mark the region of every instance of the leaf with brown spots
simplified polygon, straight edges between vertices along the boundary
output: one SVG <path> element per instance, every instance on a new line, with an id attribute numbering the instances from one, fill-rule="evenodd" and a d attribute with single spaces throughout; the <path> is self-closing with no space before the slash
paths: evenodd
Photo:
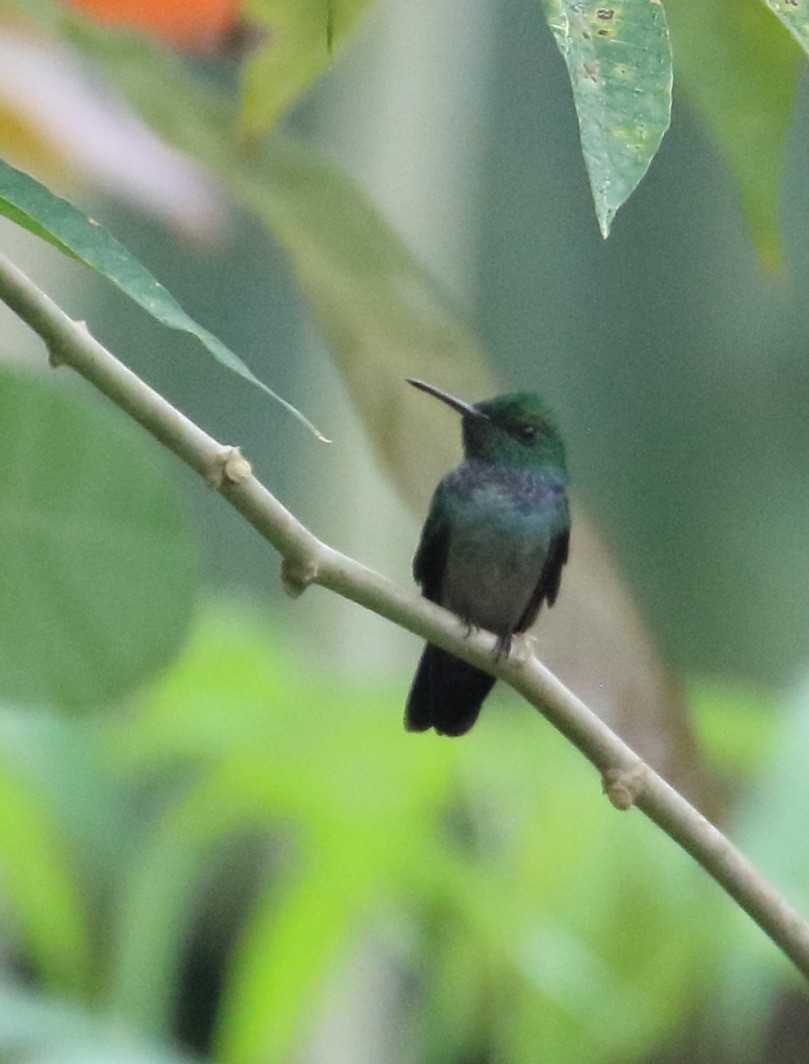
<path id="1" fill-rule="evenodd" d="M 767 5 L 793 36 L 805 53 L 809 54 L 809 2 L 805 0 L 765 0 Z"/>
<path id="2" fill-rule="evenodd" d="M 583 153 L 590 180 L 599 226 L 604 237 L 608 236 L 613 217 L 641 181 L 669 125 L 671 105 L 672 64 L 668 33 L 662 5 L 654 0 L 620 0 L 611 4 L 570 0 L 543 0 L 548 22 L 568 68 L 579 122 Z"/>

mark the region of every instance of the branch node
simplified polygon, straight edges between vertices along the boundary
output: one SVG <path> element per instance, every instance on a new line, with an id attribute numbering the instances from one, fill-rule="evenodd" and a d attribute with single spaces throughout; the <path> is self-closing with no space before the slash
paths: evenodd
<path id="1" fill-rule="evenodd" d="M 627 811 L 634 805 L 644 788 L 648 773 L 647 767 L 641 760 L 629 768 L 615 768 L 606 770 L 602 775 L 602 789 L 613 806 L 622 811 Z"/>
<path id="2" fill-rule="evenodd" d="M 314 559 L 294 559 L 286 558 L 282 561 L 281 572 L 282 584 L 287 594 L 291 597 L 295 598 L 301 595 L 316 578 L 319 571 L 317 563 Z"/>
<path id="3" fill-rule="evenodd" d="M 534 635 L 527 631 L 514 636 L 512 640 L 512 645 L 509 657 L 517 664 L 523 668 L 531 663 L 536 657 L 537 638 Z"/>
<path id="4" fill-rule="evenodd" d="M 214 457 L 205 478 L 209 485 L 215 489 L 220 490 L 227 485 L 236 485 L 244 483 L 252 474 L 252 468 L 250 462 L 242 455 L 239 446 L 228 446 L 223 448 Z"/>

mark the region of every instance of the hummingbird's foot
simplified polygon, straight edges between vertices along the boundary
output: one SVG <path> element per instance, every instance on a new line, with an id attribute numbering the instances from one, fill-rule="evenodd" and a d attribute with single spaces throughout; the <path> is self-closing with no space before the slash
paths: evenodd
<path id="1" fill-rule="evenodd" d="M 512 642 L 512 632 L 508 632 L 498 635 L 494 653 L 495 660 L 499 660 L 503 656 L 507 657 L 510 654 Z"/>
<path id="2" fill-rule="evenodd" d="M 464 628 L 464 638 L 469 638 L 474 631 L 476 633 L 480 631 L 480 627 L 476 624 L 467 618 L 461 618 L 461 622 Z"/>

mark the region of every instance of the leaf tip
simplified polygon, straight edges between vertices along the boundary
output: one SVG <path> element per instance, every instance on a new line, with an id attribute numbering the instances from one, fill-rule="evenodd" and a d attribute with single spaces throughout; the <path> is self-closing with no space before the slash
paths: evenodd
<path id="1" fill-rule="evenodd" d="M 616 213 L 614 209 L 609 209 L 599 210 L 597 207 L 596 212 L 598 225 L 601 236 L 605 240 L 609 237 L 611 229 L 611 225 Z"/>

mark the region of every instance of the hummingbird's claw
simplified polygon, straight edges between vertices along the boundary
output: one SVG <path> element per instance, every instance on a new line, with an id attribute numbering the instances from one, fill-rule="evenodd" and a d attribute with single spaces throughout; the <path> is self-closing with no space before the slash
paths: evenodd
<path id="1" fill-rule="evenodd" d="M 510 654 L 512 642 L 512 632 L 508 632 L 498 635 L 494 654 L 495 660 L 499 660 L 503 656 L 507 657 Z"/>

